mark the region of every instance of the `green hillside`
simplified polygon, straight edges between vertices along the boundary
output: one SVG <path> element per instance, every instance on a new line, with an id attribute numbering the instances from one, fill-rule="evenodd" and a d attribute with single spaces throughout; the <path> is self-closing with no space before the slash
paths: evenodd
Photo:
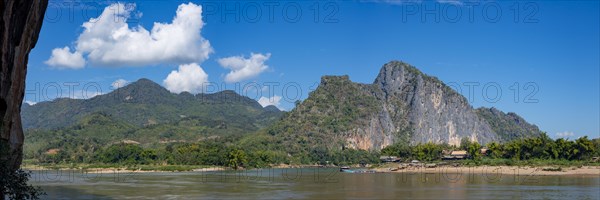
<path id="1" fill-rule="evenodd" d="M 110 93 L 85 100 L 73 99 L 59 99 L 49 102 L 42 102 L 32 106 L 23 106 L 23 119 L 26 137 L 25 156 L 29 158 L 37 158 L 48 161 L 61 161 L 84 162 L 95 159 L 94 155 L 100 150 L 110 145 L 123 142 L 127 143 L 138 144 L 144 147 L 157 148 L 182 143 L 194 143 L 202 140 L 235 137 L 254 132 L 271 124 L 282 116 L 283 112 L 272 106 L 264 108 L 254 100 L 242 96 L 232 91 L 224 91 L 212 94 L 203 94 L 193 95 L 189 93 L 174 94 L 169 92 L 158 84 L 146 79 L 140 80 Z"/>
<path id="2" fill-rule="evenodd" d="M 263 107 L 254 100 L 240 95 L 232 91 L 226 91 L 210 94 L 201 94 L 195 95 L 185 92 L 178 94 L 171 93 L 159 85 L 147 79 L 141 79 L 135 82 L 104 95 L 100 95 L 90 99 L 69 99 L 63 98 L 48 102 L 43 102 L 30 106 L 24 106 L 22 113 L 24 129 L 53 129 L 71 126 L 91 113 L 105 113 L 116 120 L 120 120 L 139 127 L 158 124 L 177 122 L 184 118 L 194 118 L 204 122 L 219 121 L 229 126 L 241 128 L 247 130 L 256 130 L 266 126 L 281 116 L 281 111 Z"/>

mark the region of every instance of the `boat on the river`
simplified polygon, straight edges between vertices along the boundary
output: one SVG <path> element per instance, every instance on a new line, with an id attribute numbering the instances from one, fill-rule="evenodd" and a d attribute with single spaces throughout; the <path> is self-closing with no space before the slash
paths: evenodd
<path id="1" fill-rule="evenodd" d="M 353 170 L 349 168 L 351 167 L 345 166 L 341 167 L 340 168 L 340 172 L 349 173 L 376 173 L 376 171 L 374 170 L 367 170 L 361 169 Z"/>
<path id="2" fill-rule="evenodd" d="M 344 172 L 351 173 L 353 172 L 350 168 L 349 166 L 344 166 L 340 167 L 340 172 Z"/>

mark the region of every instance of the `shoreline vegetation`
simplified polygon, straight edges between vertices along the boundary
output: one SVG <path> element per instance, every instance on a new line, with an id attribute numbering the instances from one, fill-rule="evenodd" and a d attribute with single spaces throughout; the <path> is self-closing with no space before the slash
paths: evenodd
<path id="1" fill-rule="evenodd" d="M 469 169 L 490 168 L 485 166 L 497 166 L 504 171 L 512 171 L 514 167 L 532 169 L 541 174 L 577 174 L 598 175 L 589 170 L 600 171 L 600 139 L 591 140 L 585 137 L 574 140 L 560 139 L 552 140 L 545 133 L 538 137 L 525 138 L 502 143 L 490 143 L 483 146 L 464 137 L 459 146 L 430 143 L 412 145 L 404 140 L 388 146 L 379 151 L 372 151 L 349 149 L 337 149 L 317 148 L 308 154 L 298 155 L 287 153 L 281 149 L 260 148 L 266 145 L 237 144 L 231 140 L 220 141 L 216 139 L 191 143 L 176 144 L 164 147 L 146 147 L 139 144 L 119 143 L 100 148 L 89 154 L 79 154 L 63 150 L 47 151 L 40 157 L 29 157 L 23 163 L 23 168 L 47 170 L 64 169 L 92 171 L 128 171 L 151 172 L 208 171 L 216 171 L 254 169 L 332 167 L 350 166 L 354 168 L 368 168 L 372 171 L 401 171 L 407 168 L 448 168 Z"/>

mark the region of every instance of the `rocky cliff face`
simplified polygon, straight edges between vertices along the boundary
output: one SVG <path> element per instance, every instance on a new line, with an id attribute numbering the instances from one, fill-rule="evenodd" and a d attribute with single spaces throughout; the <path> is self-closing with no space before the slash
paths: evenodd
<path id="1" fill-rule="evenodd" d="M 422 143 L 429 142 L 459 145 L 461 138 L 468 138 L 472 141 L 483 143 L 497 140 L 496 135 L 487 123 L 481 119 L 477 115 L 464 97 L 454 91 L 436 78 L 424 74 L 414 67 L 402 62 L 394 61 L 384 65 L 374 83 L 377 87 L 374 93 L 383 105 L 382 112 L 387 112 L 389 116 L 396 116 L 392 123 L 394 127 L 402 127 L 408 131 L 411 143 Z M 395 128 L 396 133 L 401 129 Z"/>
<path id="2" fill-rule="evenodd" d="M 400 61 L 393 61 L 384 65 L 374 83 L 368 86 L 363 86 L 363 90 L 376 98 L 378 107 L 377 111 L 373 114 L 365 125 L 351 128 L 346 141 L 351 147 L 361 149 L 380 149 L 401 139 L 406 139 L 412 144 L 429 142 L 438 143 L 447 143 L 453 145 L 459 145 L 462 138 L 468 138 L 472 141 L 476 141 L 480 143 L 485 143 L 498 140 L 497 136 L 487 123 L 478 116 L 465 98 L 454 91 L 436 78 L 424 74 L 414 67 Z"/>
<path id="3" fill-rule="evenodd" d="M 322 147 L 334 150 L 348 148 L 371 150 L 378 150 L 395 142 L 406 141 L 413 144 L 431 142 L 458 145 L 463 137 L 483 144 L 493 141 L 510 140 L 514 134 L 506 134 L 504 127 L 507 123 L 491 125 L 488 121 L 498 119 L 499 115 L 488 115 L 484 117 L 470 106 L 466 98 L 456 92 L 435 77 L 428 76 L 409 64 L 397 61 L 393 61 L 384 65 L 376 79 L 372 84 L 352 83 L 347 76 L 324 76 L 319 87 L 305 100 L 293 110 L 286 117 L 271 128 L 270 134 L 279 134 L 284 143 L 288 143 L 292 152 L 300 152 L 304 149 Z M 521 127 L 533 127 L 519 117 Z M 535 132 L 522 131 L 521 136 L 527 136 Z M 515 121 L 503 116 L 503 121 Z"/>
<path id="4" fill-rule="evenodd" d="M 25 86 L 25 79 L 27 67 L 28 57 L 31 50 L 35 45 L 42 25 L 43 19 L 48 2 L 47 0 L 0 0 L 0 57 L 0 120 L 0 149 L 0 164 L 9 167 L 9 169 L 15 169 L 19 167 L 22 159 L 23 133 L 21 122 L 20 110 L 23 99 Z"/>

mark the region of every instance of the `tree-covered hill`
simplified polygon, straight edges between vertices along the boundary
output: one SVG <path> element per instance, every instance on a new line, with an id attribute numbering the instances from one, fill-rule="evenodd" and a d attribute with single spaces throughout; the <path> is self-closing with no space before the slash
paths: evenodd
<path id="1" fill-rule="evenodd" d="M 498 134 L 502 141 L 510 141 L 519 138 L 536 137 L 542 134 L 542 133 L 536 125 L 530 124 L 521 117 L 515 113 L 511 112 L 505 113 L 495 108 L 482 108 L 484 107 L 476 109 L 476 113 L 482 118 L 486 120 L 494 132 Z"/>
<path id="2" fill-rule="evenodd" d="M 157 84 L 147 79 L 142 79 L 104 95 L 100 95 L 90 99 L 57 99 L 53 101 L 23 106 L 23 123 L 26 129 L 26 140 L 25 153 L 28 158 L 35 158 L 80 161 L 87 159 L 93 159 L 94 152 L 108 145 L 126 141 L 148 147 L 164 146 L 174 143 L 192 143 L 207 139 L 213 139 L 222 137 L 239 136 L 254 132 L 271 124 L 280 118 L 285 113 L 274 107 L 263 107 L 256 101 L 238 94 L 232 91 L 224 91 L 211 94 L 203 94 L 193 95 L 189 93 L 174 94 Z"/>
<path id="3" fill-rule="evenodd" d="M 393 61 L 384 65 L 376 79 L 372 84 L 353 83 L 348 76 L 323 76 L 319 87 L 280 120 L 259 134 L 258 138 L 267 138 L 272 141 L 270 146 L 276 148 L 273 144 L 281 144 L 290 155 L 306 155 L 354 149 L 377 151 L 392 144 L 401 142 L 413 145 L 428 143 L 459 145 L 462 139 L 485 144 L 492 142 L 504 142 L 522 138 L 539 136 L 541 132 L 536 126 L 530 124 L 514 113 L 505 114 L 494 108 L 488 109 L 484 108 L 474 109 L 465 98 L 436 78 L 425 74 L 415 67 L 401 61 Z M 247 141 L 260 142 L 250 137 Z"/>
<path id="4" fill-rule="evenodd" d="M 23 106 L 22 115 L 24 129 L 53 129 L 71 126 L 91 113 L 103 113 L 117 120 L 123 121 L 138 127 L 166 123 L 174 123 L 186 118 L 192 118 L 206 123 L 219 121 L 226 126 L 239 127 L 248 130 L 256 130 L 270 124 L 281 116 L 282 112 L 269 107 L 264 108 L 254 100 L 231 91 L 224 91 L 211 94 L 201 94 L 195 95 L 185 92 L 178 94 L 171 93 L 159 85 L 147 79 L 142 79 L 104 95 L 99 95 L 90 99 L 73 99 L 63 98 L 52 101 L 39 103 L 32 106 Z"/>
<path id="5" fill-rule="evenodd" d="M 363 160 L 376 162 L 380 149 L 400 144 L 426 148 L 420 144 L 459 146 L 463 140 L 483 145 L 539 136 L 543 132 L 514 113 L 506 114 L 494 108 L 473 108 L 464 97 L 436 78 L 425 74 L 409 64 L 398 61 L 393 61 L 384 65 L 373 84 L 354 83 L 346 76 L 323 76 L 318 88 L 289 112 L 285 113 L 272 106 L 263 107 L 255 101 L 231 91 L 193 95 L 189 93 L 173 94 L 154 82 L 143 79 L 109 93 L 85 100 L 61 99 L 23 107 L 23 121 L 27 130 L 26 157 L 55 162 L 62 161 L 90 162 L 99 160 L 97 151 L 122 143 L 136 145 L 148 149 L 152 149 L 172 157 L 157 159 L 167 162 L 201 164 L 187 160 L 186 155 L 205 155 L 208 150 L 202 149 L 209 141 L 211 148 L 228 149 L 225 156 L 247 154 L 263 163 L 280 163 L 311 164 L 332 161 L 339 163 L 355 163 Z"/>

